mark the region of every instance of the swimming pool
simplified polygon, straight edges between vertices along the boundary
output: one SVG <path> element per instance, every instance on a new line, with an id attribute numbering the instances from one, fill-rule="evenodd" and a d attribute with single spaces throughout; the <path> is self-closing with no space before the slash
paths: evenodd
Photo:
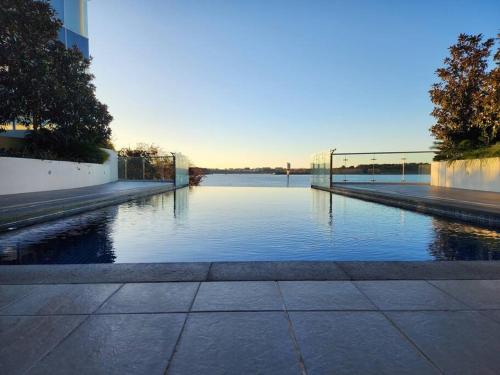
<path id="1" fill-rule="evenodd" d="M 308 188 L 248 187 L 224 187 L 202 186 L 162 194 L 0 235 L 0 264 L 25 264 L 200 261 L 289 260 L 500 260 L 500 234 L 495 231 L 386 206 L 354 199 Z"/>

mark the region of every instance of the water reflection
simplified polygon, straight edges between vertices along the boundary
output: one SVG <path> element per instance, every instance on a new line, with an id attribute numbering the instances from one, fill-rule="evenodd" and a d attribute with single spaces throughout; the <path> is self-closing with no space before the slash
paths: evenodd
<path id="1" fill-rule="evenodd" d="M 172 193 L 155 195 L 116 206 L 112 206 L 95 211 L 43 224 L 33 226 L 25 229 L 4 234 L 0 238 L 0 264 L 71 264 L 94 263 L 114 263 L 116 259 L 114 237 L 115 227 L 121 210 L 135 209 L 144 210 L 167 211 L 177 218 L 185 217 L 187 213 L 189 189 L 185 188 Z"/>
<path id="2" fill-rule="evenodd" d="M 189 194 L 191 188 L 185 188 L 174 191 L 174 217 L 177 218 L 185 218 L 187 215 L 189 207 L 189 202 L 188 198 Z"/>
<path id="3" fill-rule="evenodd" d="M 87 263 L 201 261 L 284 260 L 485 260 L 500 260 L 500 233 L 493 231 L 382 205 L 306 188 L 246 187 L 197 187 L 153 196 L 88 213 L 0 235 L 0 264 L 15 264 Z"/>
<path id="4" fill-rule="evenodd" d="M 412 224 L 415 234 L 420 234 L 420 230 L 411 219 L 415 214 L 430 222 L 431 234 L 428 243 L 428 252 L 431 258 L 437 260 L 500 260 L 500 233 L 494 230 L 456 222 L 415 213 L 402 209 L 386 207 L 399 211 L 399 227 L 412 230 Z M 373 207 L 373 215 L 367 213 L 361 215 L 354 213 L 355 205 L 351 199 L 343 196 L 317 190 L 312 190 L 312 206 L 315 219 L 320 225 L 332 227 L 330 232 L 333 237 L 345 236 L 345 234 L 335 233 L 334 229 L 335 219 L 338 221 L 347 217 L 359 217 L 356 226 L 360 233 L 366 230 L 373 222 L 384 219 L 377 208 L 387 206 L 375 205 L 365 207 Z M 416 236 L 407 238 L 408 243 L 416 241 Z M 357 241 L 353 236 L 353 247 Z M 347 200 L 351 205 L 345 205 Z M 407 223 L 407 216 L 411 218 Z M 382 242 L 378 246 L 385 246 Z"/>
<path id="5" fill-rule="evenodd" d="M 500 234 L 494 230 L 440 220 L 433 218 L 432 223 L 435 237 L 429 246 L 429 251 L 436 259 L 443 260 L 500 260 Z"/>
<path id="6" fill-rule="evenodd" d="M 118 211 L 118 205 L 49 223 L 35 226 L 3 235 L 0 239 L 0 264 L 53 264 L 76 263 L 113 263 L 116 257 L 113 248 L 113 243 L 109 228 L 111 222 L 116 218 Z"/>
<path id="7" fill-rule="evenodd" d="M 311 189 L 312 197 L 312 210 L 315 220 L 320 224 L 326 226 L 333 226 L 333 194 L 315 189 Z"/>

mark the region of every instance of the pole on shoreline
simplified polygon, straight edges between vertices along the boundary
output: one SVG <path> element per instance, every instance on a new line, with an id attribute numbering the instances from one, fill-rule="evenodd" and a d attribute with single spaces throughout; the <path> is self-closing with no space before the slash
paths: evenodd
<path id="1" fill-rule="evenodd" d="M 289 187 L 290 171 L 291 167 L 291 163 L 289 162 L 287 162 L 286 170 L 287 178 L 287 187 Z"/>

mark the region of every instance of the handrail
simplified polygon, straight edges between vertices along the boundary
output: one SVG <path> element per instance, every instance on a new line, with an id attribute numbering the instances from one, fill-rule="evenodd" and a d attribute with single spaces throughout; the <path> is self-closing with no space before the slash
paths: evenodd
<path id="1" fill-rule="evenodd" d="M 396 151 L 380 152 L 372 152 L 352 153 L 339 153 L 333 152 L 332 155 L 366 155 L 385 154 L 409 154 L 428 153 L 436 153 L 436 151 L 428 150 L 430 151 L 402 151 L 394 152 Z"/>
<path id="2" fill-rule="evenodd" d="M 409 174 L 407 167 L 411 164 L 420 164 L 423 166 L 417 166 L 419 170 L 418 174 L 421 174 L 427 164 L 430 171 L 430 161 L 411 163 L 407 162 L 412 159 L 409 155 L 427 155 L 420 158 L 425 159 L 431 159 L 436 152 L 435 150 L 386 151 L 358 152 L 337 152 L 337 149 L 333 148 L 326 152 L 315 154 L 313 157 L 312 169 L 313 179 L 317 185 L 332 187 L 334 183 L 346 183 L 350 180 L 352 181 L 350 169 L 347 164 L 348 159 L 347 156 L 352 156 L 351 163 L 357 159 L 357 155 L 363 158 L 370 158 L 363 163 L 358 162 L 358 166 L 367 166 L 369 169 L 359 174 L 367 177 L 365 178 L 356 178 L 355 181 L 360 182 L 368 180 L 373 183 L 380 179 L 376 177 L 380 174 L 384 174 L 383 169 L 378 168 L 379 165 L 400 165 L 399 172 L 391 171 L 387 170 L 387 175 L 400 175 L 399 183 L 406 183 L 408 175 L 413 175 L 415 166 L 411 166 L 412 170 Z M 394 155 L 389 157 L 389 159 L 394 158 L 395 155 L 401 155 L 400 159 L 396 162 L 386 161 L 384 155 Z M 343 165 L 341 164 L 334 168 L 337 163 L 333 158 L 342 157 Z M 344 175 L 343 181 L 336 181 L 335 176 Z M 383 182 L 392 178 L 386 178 L 380 182 Z M 378 172 L 382 169 L 382 173 Z"/>

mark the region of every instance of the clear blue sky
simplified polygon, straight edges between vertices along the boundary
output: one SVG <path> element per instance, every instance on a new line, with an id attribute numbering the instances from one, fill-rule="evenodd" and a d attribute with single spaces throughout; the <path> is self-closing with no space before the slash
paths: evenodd
<path id="1" fill-rule="evenodd" d="M 282 166 L 290 160 L 293 167 L 308 166 L 311 154 L 332 147 L 345 152 L 376 151 L 408 149 L 428 149 L 432 143 L 428 130 L 432 122 L 428 89 L 436 79 L 434 73 L 459 33 L 481 33 L 493 38 L 500 30 L 500 1 L 288 1 L 250 0 L 245 1 L 91 0 L 88 6 L 90 47 L 99 99 L 107 103 L 115 119 L 113 123 L 114 142 L 119 147 L 141 142 L 154 143 L 167 150 L 180 151 L 188 155 L 196 165 L 209 167 Z"/>

